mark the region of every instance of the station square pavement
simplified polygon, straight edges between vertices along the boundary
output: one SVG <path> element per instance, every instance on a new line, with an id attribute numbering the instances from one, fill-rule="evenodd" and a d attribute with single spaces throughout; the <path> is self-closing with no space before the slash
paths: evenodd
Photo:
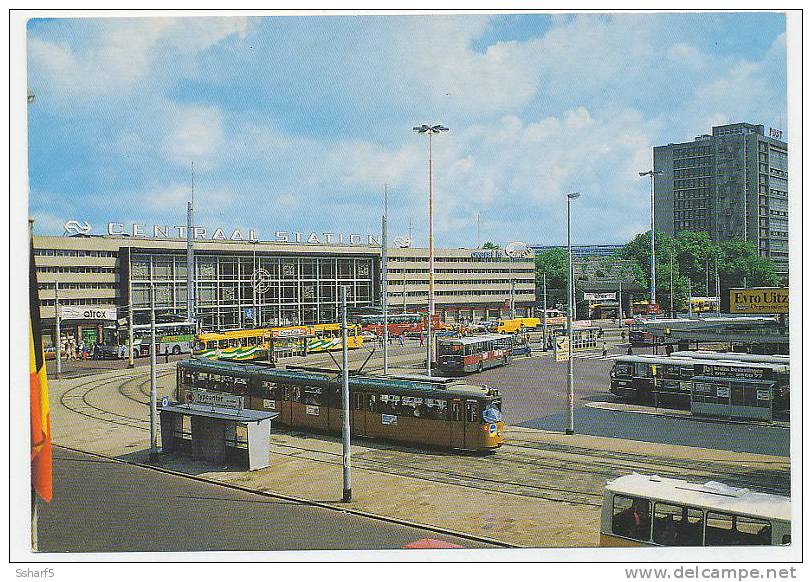
<path id="1" fill-rule="evenodd" d="M 518 547 L 594 547 L 598 544 L 601 495 L 607 478 L 633 472 L 674 476 L 699 482 L 747 477 L 767 483 L 779 481 L 789 486 L 790 461 L 787 457 L 642 442 L 628 439 L 600 437 L 508 426 L 506 445 L 492 454 L 476 455 L 413 448 L 359 439 L 353 441 L 353 501 L 342 504 L 341 440 L 333 435 L 309 434 L 272 427 L 270 467 L 251 472 L 215 466 L 179 456 L 162 455 L 154 467 L 264 494 L 346 510 L 403 523 L 423 525 L 451 533 L 459 533 Z M 132 463 L 149 465 L 149 413 L 145 391 L 149 381 L 148 366 L 129 370 L 116 370 L 84 377 L 49 381 L 53 444 Z M 170 395 L 175 387 L 175 363 L 158 365 L 158 396 Z"/>

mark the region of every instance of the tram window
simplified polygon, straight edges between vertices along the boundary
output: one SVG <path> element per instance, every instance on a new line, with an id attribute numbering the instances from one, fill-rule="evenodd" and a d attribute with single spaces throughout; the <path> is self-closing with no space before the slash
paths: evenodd
<path id="1" fill-rule="evenodd" d="M 452 420 L 457 421 L 462 421 L 462 412 L 461 403 L 458 401 L 452 401 Z"/>
<path id="2" fill-rule="evenodd" d="M 448 420 L 447 411 L 447 401 L 443 400 L 426 398 L 424 401 L 425 411 L 425 416 L 430 419 L 437 420 Z"/>
<path id="3" fill-rule="evenodd" d="M 281 391 L 275 383 L 271 382 L 261 382 L 260 387 L 260 396 L 266 398 L 278 400 L 280 399 Z"/>
<path id="4" fill-rule="evenodd" d="M 301 396 L 301 387 L 297 386 L 291 386 L 290 388 L 291 400 L 295 402 L 301 402 L 302 397 Z"/>
<path id="5" fill-rule="evenodd" d="M 374 394 L 369 394 L 367 400 L 367 410 L 370 412 L 375 412 L 376 410 L 376 395 Z"/>
<path id="6" fill-rule="evenodd" d="M 477 402 L 466 402 L 466 416 L 467 422 L 477 423 L 481 421 L 479 417 L 479 406 Z"/>
<path id="7" fill-rule="evenodd" d="M 614 367 L 614 375 L 618 377 L 628 377 L 632 376 L 633 369 L 633 365 L 629 363 L 616 363 Z"/>
<path id="8" fill-rule="evenodd" d="M 772 529 L 769 521 L 750 517 L 708 512 L 707 516 L 706 537 L 706 545 L 711 546 L 756 545 L 771 545 L 772 535 Z"/>
<path id="9" fill-rule="evenodd" d="M 398 415 L 401 411 L 401 398 L 399 395 L 381 394 L 379 400 L 378 412 L 390 415 Z"/>
<path id="10" fill-rule="evenodd" d="M 322 405 L 322 393 L 323 391 L 321 387 L 311 387 L 307 386 L 303 388 L 301 402 L 307 405 L 319 406 Z"/>
<path id="11" fill-rule="evenodd" d="M 639 540 L 649 540 L 651 523 L 650 516 L 651 510 L 649 501 L 642 498 L 635 498 L 619 495 L 615 495 L 613 502 L 612 532 L 619 535 Z"/>
<path id="12" fill-rule="evenodd" d="M 399 409 L 399 414 L 402 415 L 418 417 L 423 417 L 427 416 L 427 410 L 422 398 L 416 397 L 402 397 Z"/>
<path id="13" fill-rule="evenodd" d="M 357 410 L 362 410 L 363 408 L 363 394 L 361 393 L 355 393 L 354 396 L 354 409 Z"/>
<path id="14" fill-rule="evenodd" d="M 651 365 L 644 363 L 634 363 L 635 370 L 634 377 L 648 378 L 652 377 Z"/>
<path id="15" fill-rule="evenodd" d="M 656 503 L 654 509 L 653 532 L 653 542 L 668 546 L 702 546 L 703 514 L 701 510 L 663 503 Z"/>

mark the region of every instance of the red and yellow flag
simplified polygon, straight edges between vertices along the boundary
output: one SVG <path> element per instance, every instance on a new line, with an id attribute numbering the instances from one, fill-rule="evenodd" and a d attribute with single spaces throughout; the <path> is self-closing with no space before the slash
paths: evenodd
<path id="1" fill-rule="evenodd" d="M 32 240 L 30 258 L 29 284 L 30 290 L 30 317 L 29 338 L 30 360 L 30 409 L 31 431 L 31 472 L 32 486 L 38 496 L 47 502 L 52 500 L 52 458 L 47 378 L 41 332 L 39 296 Z"/>

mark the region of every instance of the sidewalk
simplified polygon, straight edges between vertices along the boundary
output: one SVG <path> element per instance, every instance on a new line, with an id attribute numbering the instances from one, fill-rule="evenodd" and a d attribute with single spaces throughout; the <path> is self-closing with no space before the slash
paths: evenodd
<path id="1" fill-rule="evenodd" d="M 656 457 L 649 457 L 651 444 L 619 439 L 556 433 L 509 427 L 506 446 L 490 455 L 469 455 L 444 451 L 418 451 L 390 444 L 357 439 L 352 447 L 353 502 L 349 506 L 340 502 L 342 492 L 341 441 L 335 436 L 272 431 L 271 467 L 252 473 L 214 467 L 179 457 L 163 457 L 159 463 L 162 468 L 234 486 L 370 514 L 402 522 L 420 524 L 523 546 L 546 547 L 597 546 L 602 488 L 606 480 L 606 457 L 612 457 L 620 472 L 674 472 L 670 458 L 688 478 L 705 479 L 708 472 L 729 471 L 731 475 L 746 471 L 788 471 L 790 459 L 677 446 L 657 446 Z M 147 406 L 125 397 L 145 398 L 141 388 L 147 376 L 132 377 L 132 371 L 120 370 L 86 378 L 50 382 L 53 443 L 146 465 L 149 439 Z M 169 393 L 174 386 L 174 365 L 160 364 L 158 396 Z M 702 468 L 702 463 L 715 463 L 711 469 Z"/>

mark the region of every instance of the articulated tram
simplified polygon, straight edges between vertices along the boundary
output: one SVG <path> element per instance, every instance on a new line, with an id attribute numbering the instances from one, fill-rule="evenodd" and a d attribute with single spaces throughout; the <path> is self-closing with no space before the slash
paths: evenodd
<path id="1" fill-rule="evenodd" d="M 504 443 L 505 428 L 501 412 L 501 398 L 497 390 L 457 382 L 423 381 L 377 377 L 351 376 L 349 380 L 352 435 L 454 449 L 477 450 L 496 449 Z M 276 421 L 281 425 L 319 432 L 340 433 L 342 426 L 341 375 L 316 372 L 270 368 L 259 365 L 192 359 L 178 363 L 176 400 L 185 403 L 188 390 L 198 389 L 244 396 L 246 408 L 277 411 L 281 414 Z"/>

